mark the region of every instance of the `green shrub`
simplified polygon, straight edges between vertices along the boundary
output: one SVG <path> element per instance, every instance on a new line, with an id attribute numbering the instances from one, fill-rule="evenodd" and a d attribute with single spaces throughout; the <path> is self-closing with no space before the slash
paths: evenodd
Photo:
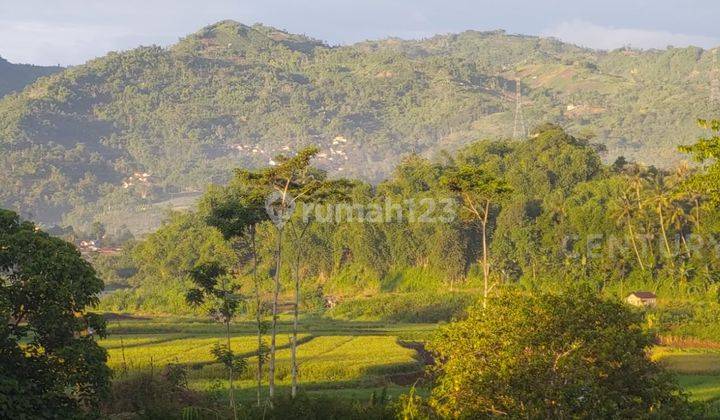
<path id="1" fill-rule="evenodd" d="M 120 379 L 113 382 L 110 399 L 106 400 L 103 409 L 105 415 L 124 413 L 133 413 L 138 418 L 154 419 L 152 418 L 178 419 L 182 418 L 182 408 L 191 405 L 196 406 L 208 403 L 203 396 L 184 387 L 181 382 L 175 381 L 176 377 L 170 377 L 167 373 L 176 369 L 170 368 L 162 374 L 151 372 L 153 371 L 137 373 L 127 378 Z"/>
<path id="2" fill-rule="evenodd" d="M 691 337 L 704 340 L 716 341 L 720 341 L 720 304 L 713 302 L 697 302 L 690 304 L 686 304 L 681 311 L 677 309 L 673 311 L 667 309 L 663 310 L 663 331 L 676 336 L 685 337 Z"/>
<path id="3" fill-rule="evenodd" d="M 429 269 L 421 267 L 411 267 L 400 270 L 395 270 L 384 277 L 381 282 L 381 287 L 383 291 L 394 292 L 432 292 L 442 289 L 444 282 L 445 274 L 437 270 Z"/>
<path id="4" fill-rule="evenodd" d="M 280 419 L 284 420 L 303 419 L 356 419 L 360 420 L 383 419 L 391 419 L 396 418 L 394 405 L 388 403 L 387 399 L 382 392 L 379 398 L 376 394 L 367 402 L 349 400 L 324 396 L 312 397 L 302 394 L 293 399 L 288 395 L 283 395 L 273 400 L 273 408 L 262 413 L 257 409 L 249 410 L 246 418 Z"/>
<path id="5" fill-rule="evenodd" d="M 121 289 L 110 293 L 102 298 L 99 307 L 102 311 L 121 312 L 131 312 L 165 314 L 186 315 L 202 315 L 202 310 L 194 308 L 188 305 L 185 300 L 185 294 L 190 287 L 184 282 L 179 282 L 175 284 L 163 285 L 157 285 L 147 284 L 136 288 L 128 289 Z"/>
<path id="6" fill-rule="evenodd" d="M 487 418 L 499 416 L 512 418 L 693 418 L 687 398 L 671 375 L 649 358 L 647 350 L 653 345 L 654 336 L 643 330 L 642 314 L 615 300 L 605 300 L 588 287 L 560 294 L 542 294 L 501 293 L 483 305 L 472 306 L 465 319 L 443 327 L 427 347 L 436 356 L 435 383 L 429 402 L 436 413 L 443 418 Z"/>
<path id="7" fill-rule="evenodd" d="M 384 294 L 365 299 L 358 299 L 342 302 L 337 306 L 326 312 L 326 316 L 339 319 L 368 320 L 375 320 L 391 322 L 404 322 L 431 323 L 449 320 L 461 316 L 469 305 L 476 300 L 476 296 L 467 292 L 457 292 L 431 293 L 426 292 L 422 293 Z"/>

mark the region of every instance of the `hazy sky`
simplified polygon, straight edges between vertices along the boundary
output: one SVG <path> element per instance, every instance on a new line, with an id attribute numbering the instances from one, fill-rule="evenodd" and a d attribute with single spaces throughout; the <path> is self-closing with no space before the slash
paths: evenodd
<path id="1" fill-rule="evenodd" d="M 384 0 L 328 0 L 308 1 L 286 0 L 41 0 L 0 0 L 0 56 L 13 62 L 41 64 L 78 64 L 112 50 L 122 50 L 149 44 L 168 45 L 206 25 L 225 19 L 232 19 L 248 24 L 259 22 L 297 33 L 303 33 L 335 45 L 387 37 L 420 38 L 439 33 L 459 32 L 468 29 L 483 30 L 504 29 L 511 33 L 552 36 L 584 46 L 607 49 L 628 45 L 641 48 L 663 48 L 668 45 L 712 47 L 720 44 L 720 2 L 716 0 L 693 1 L 649 0 L 560 1 L 507 0 L 498 2 L 461 0 Z"/>

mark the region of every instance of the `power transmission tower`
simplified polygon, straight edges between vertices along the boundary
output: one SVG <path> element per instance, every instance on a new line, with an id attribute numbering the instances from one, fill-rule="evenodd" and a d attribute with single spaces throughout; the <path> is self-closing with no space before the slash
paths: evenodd
<path id="1" fill-rule="evenodd" d="M 716 48 L 710 51 L 712 55 L 712 64 L 710 72 L 710 106 L 716 105 L 714 106 L 720 105 L 720 72 L 718 68 L 717 58 L 718 48 Z"/>
<path id="2" fill-rule="evenodd" d="M 520 80 L 516 78 L 515 82 L 516 92 L 516 106 L 514 118 L 513 138 L 518 138 L 518 134 L 524 137 L 527 135 L 525 123 L 522 111 L 522 97 Z"/>

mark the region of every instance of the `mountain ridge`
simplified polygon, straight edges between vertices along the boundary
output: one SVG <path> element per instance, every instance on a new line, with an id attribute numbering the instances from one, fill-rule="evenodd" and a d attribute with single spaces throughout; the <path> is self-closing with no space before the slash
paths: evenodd
<path id="1" fill-rule="evenodd" d="M 405 154 L 417 153 L 429 156 L 485 138 L 507 138 L 513 135 L 516 87 L 519 82 L 525 129 L 546 121 L 562 125 L 575 134 L 593 138 L 608 149 L 607 160 L 621 155 L 650 164 L 669 166 L 681 159 L 675 145 L 692 141 L 698 134 L 694 119 L 710 117 L 720 109 L 707 99 L 713 74 L 711 52 L 694 47 L 644 51 L 634 50 L 596 51 L 552 39 L 494 31 L 439 35 L 421 40 L 370 40 L 346 46 L 330 46 L 321 41 L 258 24 L 250 26 L 233 21 L 222 21 L 199 30 L 167 48 L 152 46 L 111 53 L 33 82 L 21 92 L 0 99 L 0 162 L 13 169 L 0 180 L 0 204 L 25 210 L 41 222 L 80 224 L 111 217 L 108 209 L 141 208 L 182 193 L 201 190 L 209 183 L 224 183 L 232 167 L 268 165 L 277 153 L 288 153 L 311 144 L 323 149 L 317 164 L 336 175 L 380 181 Z M 134 178 L 136 173 L 150 173 L 143 183 Z"/>
<path id="2" fill-rule="evenodd" d="M 0 98 L 10 93 L 19 91 L 36 80 L 41 77 L 50 75 L 61 71 L 63 67 L 55 66 L 40 66 L 29 64 L 15 64 L 0 56 Z"/>

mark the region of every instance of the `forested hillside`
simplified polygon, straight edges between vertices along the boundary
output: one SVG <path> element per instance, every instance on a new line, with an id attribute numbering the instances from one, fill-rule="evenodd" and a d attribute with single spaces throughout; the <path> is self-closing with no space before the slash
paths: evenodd
<path id="1" fill-rule="evenodd" d="M 675 146 L 697 138 L 696 118 L 711 116 L 719 110 L 709 99 L 713 60 L 710 52 L 697 48 L 671 48 L 660 51 L 620 50 L 602 53 L 547 39 L 494 32 L 467 32 L 417 41 L 391 39 L 334 47 L 310 38 L 259 25 L 251 27 L 226 20 L 203 29 L 168 48 L 146 47 L 105 56 L 43 79 L 0 101 L 0 166 L 0 203 L 42 222 L 71 224 L 79 228 L 95 220 L 140 226 L 127 218 L 173 202 L 179 195 L 192 196 L 209 184 L 226 182 L 231 168 L 273 164 L 273 156 L 315 144 L 322 149 L 316 164 L 334 174 L 378 182 L 405 156 L 411 153 L 432 156 L 443 150 L 456 150 L 480 138 L 512 137 L 517 81 L 521 92 L 525 127 L 548 121 L 562 125 L 578 137 L 606 145 L 608 160 L 620 155 L 650 164 L 669 166 L 681 159 Z"/>
<path id="2" fill-rule="evenodd" d="M 711 196 L 698 193 L 705 189 L 700 173 L 685 167 L 670 171 L 643 167 L 620 159 L 610 165 L 603 164 L 595 148 L 587 141 L 573 137 L 557 126 L 547 124 L 533 131 L 530 141 L 480 141 L 467 146 L 439 163 L 413 155 L 403 160 L 387 179 L 375 186 L 355 181 L 339 201 L 360 206 L 349 211 L 339 211 L 329 203 L 320 204 L 315 211 L 298 210 L 290 221 L 283 249 L 289 250 L 292 262 L 299 253 L 299 267 L 285 266 L 284 278 L 292 278 L 294 271 L 303 273 L 307 296 L 317 293 L 349 299 L 386 292 L 432 292 L 460 287 L 484 287 L 482 269 L 486 259 L 490 277 L 502 284 L 514 284 L 533 290 L 584 279 L 621 297 L 629 290 L 653 290 L 667 296 L 691 296 L 716 301 L 719 289 L 715 279 L 720 267 L 716 236 L 701 237 L 703 232 L 714 232 L 720 224 L 720 214 Z M 95 260 L 103 276 L 111 285 L 139 287 L 111 297 L 112 310 L 170 312 L 182 306 L 185 275 L 198 262 L 212 261 L 232 267 L 237 264 L 230 245 L 217 230 L 207 225 L 209 207 L 220 207 L 220 215 L 230 210 L 216 204 L 231 193 L 220 193 L 215 185 L 203 196 L 197 212 L 177 212 L 167 219 L 162 227 L 142 241 L 128 243 L 121 255 Z M 261 277 L 270 278 L 274 272 L 275 227 L 268 223 L 257 228 Z M 465 209 L 480 208 L 485 198 L 474 203 L 466 201 L 472 192 L 488 198 L 486 232 L 482 234 L 481 216 Z M 402 321 L 421 315 L 403 315 L 403 303 L 388 320 Z M 354 314 L 367 308 L 350 305 L 337 307 L 334 312 Z M 488 185 L 504 184 L 502 191 L 487 193 Z M 301 229 L 308 213 L 316 221 Z M 305 236 L 298 240 L 291 232 L 302 229 Z M 379 222 L 369 209 L 381 208 Z M 239 189 L 237 178 L 226 188 Z M 484 234 L 487 245 L 487 259 L 482 246 Z M 463 188 L 452 187 L 467 180 Z M 443 203 L 451 197 L 450 208 Z M 462 300 L 445 304 L 460 305 Z"/>
<path id="3" fill-rule="evenodd" d="M 39 78 L 45 76 L 56 73 L 62 70 L 62 67 L 38 66 L 27 64 L 12 64 L 0 56 L 0 98 L 9 93 L 19 91 Z"/>

